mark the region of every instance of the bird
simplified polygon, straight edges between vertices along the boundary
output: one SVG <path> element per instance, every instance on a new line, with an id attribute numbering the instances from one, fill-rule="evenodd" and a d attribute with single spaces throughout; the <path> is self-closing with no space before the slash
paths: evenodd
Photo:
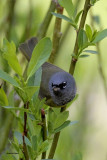
<path id="1" fill-rule="evenodd" d="M 48 62 L 45 62 L 42 66 L 42 74 L 40 87 L 39 94 L 39 98 L 41 99 L 46 98 L 46 104 L 52 107 L 55 107 L 64 106 L 69 102 L 73 100 L 76 94 L 76 83 L 74 77 L 70 74 L 62 69 Z M 33 37 L 23 43 L 20 44 L 19 49 L 25 56 L 29 62 L 34 48 L 38 42 L 37 38 L 35 37 Z"/>

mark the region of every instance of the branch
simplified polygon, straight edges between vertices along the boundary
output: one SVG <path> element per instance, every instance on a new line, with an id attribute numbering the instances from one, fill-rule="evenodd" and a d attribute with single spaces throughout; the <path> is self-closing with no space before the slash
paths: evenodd
<path id="1" fill-rule="evenodd" d="M 45 113 L 44 109 L 41 109 L 41 114 L 42 122 L 43 126 L 42 124 L 43 134 L 43 141 L 47 140 L 47 134 L 46 121 Z M 42 159 L 45 159 L 46 157 L 46 152 L 43 152 L 42 155 Z"/>
<path id="2" fill-rule="evenodd" d="M 48 159 L 53 159 L 56 149 L 58 142 L 60 134 L 60 132 L 57 132 L 54 136 L 53 140 L 49 154 Z M 66 110 L 66 106 L 62 107 L 61 106 L 61 111 L 59 112 L 62 112 Z"/>
<path id="3" fill-rule="evenodd" d="M 49 58 L 49 62 L 53 63 L 55 59 L 59 46 L 59 44 L 61 36 L 61 27 L 62 19 L 56 17 L 54 29 L 53 38 L 53 49 L 51 54 Z M 57 5 L 57 13 L 62 14 L 63 14 L 63 9 L 58 3 Z"/>
<path id="4" fill-rule="evenodd" d="M 74 52 L 73 52 L 77 57 L 78 53 L 78 48 L 79 50 L 78 45 L 78 34 L 81 29 L 84 28 L 85 23 L 87 15 L 88 12 L 91 6 L 90 4 L 90 0 L 86 0 L 85 3 L 83 12 L 80 23 L 79 28 L 77 32 L 76 40 L 74 48 Z M 69 73 L 71 73 L 73 76 L 75 68 L 77 61 L 78 60 L 74 57 L 72 57 L 72 61 L 71 61 Z"/>
<path id="5" fill-rule="evenodd" d="M 29 160 L 29 157 L 26 144 L 25 141 L 25 135 L 27 138 L 27 114 L 28 113 L 24 112 L 24 129 L 22 139 L 23 137 L 23 153 L 25 157 L 26 160 Z M 29 105 L 29 102 L 28 102 L 24 104 L 24 109 L 28 109 Z"/>
<path id="6" fill-rule="evenodd" d="M 46 15 L 37 33 L 37 36 L 38 40 L 43 39 L 41 38 L 45 37 L 47 31 L 51 20 L 52 19 L 52 15 L 51 12 L 54 12 L 56 7 L 56 5 L 55 0 L 51 0 L 51 3 Z"/>

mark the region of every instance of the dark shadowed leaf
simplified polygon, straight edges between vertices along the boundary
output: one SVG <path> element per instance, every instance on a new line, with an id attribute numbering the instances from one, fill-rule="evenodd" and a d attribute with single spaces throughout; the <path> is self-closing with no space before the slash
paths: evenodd
<path id="1" fill-rule="evenodd" d="M 87 55 L 83 54 L 85 55 L 80 55 L 79 58 L 85 58 L 90 56 L 91 55 Z"/>

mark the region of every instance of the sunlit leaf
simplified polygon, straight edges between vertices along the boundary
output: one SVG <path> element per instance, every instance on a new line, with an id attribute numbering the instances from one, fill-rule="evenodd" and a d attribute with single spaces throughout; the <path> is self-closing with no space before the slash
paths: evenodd
<path id="1" fill-rule="evenodd" d="M 0 88 L 0 106 L 4 106 L 8 105 L 8 99 L 3 89 L 4 88 Z"/>
<path id="2" fill-rule="evenodd" d="M 28 76 L 27 80 L 34 74 L 43 63 L 48 60 L 49 57 L 52 49 L 52 44 L 50 39 L 46 37 L 41 40 L 39 42 L 34 49 L 30 60 L 27 72 L 27 76 Z"/>
<path id="3" fill-rule="evenodd" d="M 6 39 L 4 39 L 3 48 L 3 57 L 6 59 L 8 63 L 12 68 L 18 75 L 22 76 L 22 69 L 18 61 L 16 54 L 16 48 L 14 43 L 13 42 L 9 43 Z"/>

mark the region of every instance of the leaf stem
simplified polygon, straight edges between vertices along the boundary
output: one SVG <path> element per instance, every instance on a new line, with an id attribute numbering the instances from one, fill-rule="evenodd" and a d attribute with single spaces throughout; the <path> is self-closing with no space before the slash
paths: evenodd
<path id="1" fill-rule="evenodd" d="M 22 139 L 23 137 L 23 153 L 25 157 L 26 160 L 29 160 L 29 157 L 26 144 L 25 141 L 25 135 L 27 138 L 27 114 L 28 113 L 24 112 L 24 129 Z M 24 105 L 24 109 L 28 109 L 29 105 L 29 102 L 26 102 Z"/>
<path id="2" fill-rule="evenodd" d="M 37 33 L 37 36 L 38 40 L 43 39 L 41 38 L 45 37 L 47 31 L 51 20 L 52 19 L 52 15 L 51 12 L 55 12 L 54 11 L 56 7 L 56 5 L 55 0 L 51 0 L 50 6 L 44 19 Z"/>
<path id="3" fill-rule="evenodd" d="M 43 141 L 47 140 L 47 133 L 46 120 L 45 113 L 44 109 L 41 109 L 41 114 L 42 122 L 43 126 L 42 124 L 43 134 Z M 42 159 L 45 159 L 46 157 L 46 151 L 42 153 Z"/>
<path id="4" fill-rule="evenodd" d="M 79 55 L 78 54 L 78 49 L 79 51 L 78 44 L 78 34 L 81 29 L 84 28 L 85 23 L 87 15 L 88 12 L 91 6 L 90 4 L 90 0 L 86 0 L 85 3 L 84 8 L 80 22 L 79 29 L 77 30 L 76 43 L 75 41 L 74 52 L 75 56 Z M 75 68 L 77 60 L 75 57 L 72 57 L 71 63 L 70 65 L 69 74 L 70 72 L 73 76 Z"/>
<path id="5" fill-rule="evenodd" d="M 57 146 L 60 134 L 60 132 L 59 132 L 55 134 L 53 140 L 49 154 L 48 159 L 53 159 Z M 62 112 L 66 110 L 66 106 L 62 107 L 61 106 L 61 111 L 59 112 Z"/>
<path id="6" fill-rule="evenodd" d="M 49 62 L 53 63 L 55 59 L 57 51 L 58 51 L 60 39 L 62 34 L 61 33 L 61 27 L 62 19 L 56 17 L 54 29 L 53 36 L 53 47 L 52 52 L 49 58 Z M 63 14 L 63 7 L 62 7 L 58 4 L 56 5 L 57 11 L 57 13 Z"/>

